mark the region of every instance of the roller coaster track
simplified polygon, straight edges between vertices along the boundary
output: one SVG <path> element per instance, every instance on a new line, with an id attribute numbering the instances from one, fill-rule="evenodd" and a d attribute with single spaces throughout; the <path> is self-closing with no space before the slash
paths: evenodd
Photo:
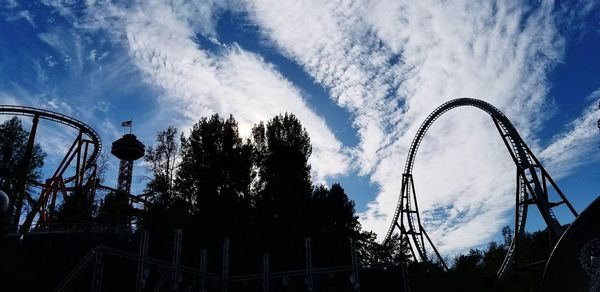
<path id="1" fill-rule="evenodd" d="M 484 101 L 471 98 L 458 98 L 447 102 L 438 107 L 427 117 L 418 130 L 411 144 L 403 173 L 401 191 L 391 224 L 384 240 L 389 240 L 396 229 L 400 232 L 401 245 L 405 243 L 409 245 L 414 259 L 426 261 L 427 257 L 425 246 L 425 239 L 429 243 L 442 265 L 446 267 L 445 263 L 421 224 L 412 172 L 417 151 L 426 133 L 433 123 L 442 115 L 448 111 L 458 107 L 468 106 L 478 108 L 490 115 L 516 167 L 515 224 L 513 237 L 504 260 L 496 275 L 501 279 L 512 266 L 516 265 L 519 240 L 524 235 L 528 204 L 536 205 L 553 238 L 558 239 L 564 230 L 554 214 L 553 208 L 564 204 L 575 218 L 579 215 L 521 137 L 510 121 L 499 109 Z M 550 194 L 559 200 L 553 203 L 549 201 Z"/>
<path id="2" fill-rule="evenodd" d="M 68 189 L 65 184 L 73 182 L 76 188 L 86 187 L 91 190 L 91 195 L 95 194 L 96 182 L 96 161 L 101 152 L 102 144 L 100 137 L 94 129 L 79 120 L 56 112 L 31 107 L 8 105 L 0 105 L 0 115 L 10 115 L 32 117 L 33 122 L 23 160 L 17 170 L 17 186 L 11 207 L 13 216 L 12 223 L 15 227 L 19 224 L 24 198 L 28 199 L 31 209 L 20 229 L 20 233 L 28 232 L 35 219 L 38 218 L 37 223 L 50 224 L 53 216 L 57 196 L 60 192 L 65 197 Z M 38 123 L 40 119 L 46 120 L 62 124 L 78 130 L 78 135 L 54 173 L 45 183 L 35 183 L 43 187 L 37 202 L 28 196 L 25 190 L 27 182 L 26 176 L 32 155 Z M 75 163 L 75 175 L 68 177 L 64 177 L 72 162 Z M 91 145 L 93 149 L 91 153 L 87 153 Z"/>
<path id="3" fill-rule="evenodd" d="M 86 124 L 76 119 L 59 113 L 47 110 L 24 106 L 4 105 L 0 105 L 0 115 L 14 115 L 32 117 L 38 117 L 47 120 L 60 123 L 78 130 L 85 134 L 90 140 L 94 146 L 94 149 L 88 160 L 89 163 L 96 161 L 101 152 L 102 144 L 100 137 L 95 130 Z"/>

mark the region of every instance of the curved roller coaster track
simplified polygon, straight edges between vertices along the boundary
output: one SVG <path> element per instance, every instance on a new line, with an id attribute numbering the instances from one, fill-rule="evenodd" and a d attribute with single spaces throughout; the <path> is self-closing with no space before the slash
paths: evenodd
<path id="1" fill-rule="evenodd" d="M 428 260 L 425 244 L 427 242 L 443 266 L 447 268 L 441 256 L 421 223 L 412 173 L 417 151 L 427 131 L 438 118 L 448 111 L 458 107 L 468 106 L 477 108 L 489 114 L 497 129 L 516 167 L 515 221 L 513 238 L 504 260 L 497 273 L 498 278 L 502 278 L 510 268 L 516 265 L 520 237 L 524 236 L 528 205 L 535 205 L 539 211 L 552 237 L 555 241 L 560 237 L 564 230 L 553 212 L 553 208 L 564 205 L 575 218 L 579 215 L 527 145 L 511 122 L 499 109 L 484 101 L 471 98 L 458 98 L 444 103 L 432 112 L 425 120 L 418 130 L 411 144 L 402 177 L 402 186 L 396 209 L 384 241 L 390 240 L 395 231 L 399 231 L 401 244 L 409 244 L 413 259 L 424 261 Z"/>
<path id="2" fill-rule="evenodd" d="M 89 157 L 88 162 L 96 161 L 102 149 L 102 143 L 100 138 L 96 131 L 86 124 L 76 119 L 63 114 L 47 110 L 24 106 L 4 105 L 0 105 L 0 115 L 12 115 L 32 117 L 35 119 L 36 117 L 55 122 L 68 126 L 80 131 L 82 134 L 86 135 L 90 142 L 94 147 L 93 151 Z"/>
<path id="3" fill-rule="evenodd" d="M 50 223 L 55 207 L 57 194 L 61 193 L 65 197 L 68 189 L 73 189 L 66 186 L 67 182 L 74 184 L 74 188 L 91 188 L 90 194 L 94 193 L 96 185 L 96 161 L 101 152 L 102 144 L 100 137 L 94 129 L 77 119 L 55 112 L 31 107 L 8 105 L 0 105 L 0 115 L 10 115 L 32 117 L 32 126 L 24 157 L 17 170 L 17 184 L 16 193 L 13 197 L 12 208 L 12 224 L 16 226 L 19 222 L 21 217 L 21 211 L 25 198 L 31 207 L 19 232 L 24 233 L 28 231 L 35 220 L 38 226 Z M 43 188 L 37 200 L 30 197 L 26 191 L 26 176 L 32 155 L 35 141 L 38 123 L 40 119 L 46 120 L 66 125 L 78 131 L 76 138 L 51 177 L 44 182 L 35 182 L 33 184 Z M 74 167 L 74 172 L 72 176 L 64 177 L 67 171 Z"/>

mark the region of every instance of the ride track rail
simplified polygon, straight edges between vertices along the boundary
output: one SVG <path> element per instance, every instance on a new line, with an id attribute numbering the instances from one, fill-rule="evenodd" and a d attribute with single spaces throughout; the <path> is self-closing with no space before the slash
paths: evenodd
<path id="1" fill-rule="evenodd" d="M 0 115 L 14 115 L 32 117 L 39 117 L 39 118 L 63 124 L 78 130 L 87 135 L 94 146 L 94 149 L 88 160 L 90 166 L 92 161 L 96 161 L 100 154 L 101 153 L 102 145 L 101 139 L 95 130 L 86 124 L 74 118 L 55 112 L 47 110 L 24 106 L 4 105 L 0 105 Z"/>
<path id="2" fill-rule="evenodd" d="M 76 188 L 85 185 L 92 188 L 91 194 L 95 193 L 96 183 L 95 179 L 96 173 L 96 161 L 101 153 L 102 143 L 98 133 L 88 125 L 74 118 L 52 111 L 30 107 L 10 105 L 0 105 L 0 115 L 11 115 L 33 117 L 33 122 L 23 160 L 17 170 L 17 186 L 13 211 L 12 225 L 17 226 L 21 218 L 21 210 L 24 198 L 32 200 L 25 191 L 27 170 L 32 154 L 39 119 L 60 123 L 75 129 L 79 132 L 73 143 L 51 178 L 47 179 L 45 183 L 36 183 L 42 186 L 42 190 L 36 202 L 30 203 L 32 207 L 20 229 L 21 234 L 28 232 L 34 221 L 35 217 L 39 215 L 38 223 L 50 224 L 52 220 L 58 193 L 66 196 L 66 183 L 74 182 Z M 75 161 L 75 174 L 71 177 L 63 178 L 72 161 Z M 85 184 L 86 172 L 92 173 Z M 89 156 L 88 149 L 91 144 L 94 148 Z"/>
<path id="3" fill-rule="evenodd" d="M 458 98 L 447 102 L 438 107 L 427 117 L 418 130 L 411 144 L 405 166 L 402 179 L 402 188 L 391 224 L 385 237 L 384 242 L 388 241 L 396 229 L 400 230 L 401 246 L 404 241 L 409 245 L 414 259 L 427 260 L 424 237 L 428 241 L 442 265 L 446 267 L 445 263 L 421 224 L 412 174 L 416 154 L 424 136 L 433 123 L 442 115 L 448 111 L 458 107 L 469 106 L 480 109 L 490 115 L 505 144 L 517 168 L 516 178 L 515 217 L 515 231 L 507 253 L 497 275 L 501 279 L 517 259 L 518 243 L 524 232 L 528 205 L 535 204 L 539 210 L 554 239 L 558 239 L 564 230 L 553 213 L 552 208 L 564 204 L 574 216 L 578 216 L 576 211 L 521 137 L 510 121 L 499 109 L 484 101 L 472 98 Z M 550 188 L 554 189 L 554 194 L 561 200 L 554 203 L 548 201 Z"/>

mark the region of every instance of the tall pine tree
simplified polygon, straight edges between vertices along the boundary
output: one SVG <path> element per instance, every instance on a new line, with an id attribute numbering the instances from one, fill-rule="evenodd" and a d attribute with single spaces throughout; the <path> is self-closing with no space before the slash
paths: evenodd
<path id="1" fill-rule="evenodd" d="M 274 253 L 274 258 L 281 257 L 287 257 L 288 268 L 302 262 L 304 237 L 309 236 L 310 201 L 312 192 L 309 159 L 312 149 L 308 133 L 297 118 L 293 114 L 277 115 L 266 124 L 260 123 L 253 128 L 253 139 L 255 146 L 254 158 L 256 167 L 258 171 L 258 178 L 255 182 L 254 188 L 256 195 L 257 236 L 259 236 L 259 246 Z"/>
<path id="2" fill-rule="evenodd" d="M 250 185 L 252 177 L 252 147 L 249 142 L 245 142 L 239 137 L 238 126 L 236 120 L 231 116 L 226 120 L 216 114 L 209 118 L 202 118 L 198 123 L 194 125 L 188 137 L 182 138 L 181 147 L 181 161 L 176 178 L 176 190 L 190 205 L 202 231 L 214 236 L 229 236 L 239 233 L 249 221 L 249 215 Z"/>

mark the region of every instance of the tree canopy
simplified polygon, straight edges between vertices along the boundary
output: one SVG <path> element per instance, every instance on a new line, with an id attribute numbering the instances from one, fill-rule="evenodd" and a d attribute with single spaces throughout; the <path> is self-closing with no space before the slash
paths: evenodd
<path id="1" fill-rule="evenodd" d="M 26 150 L 29 138 L 29 132 L 23 128 L 21 120 L 17 117 L 13 117 L 0 124 L 0 161 L 0 188 L 8 194 L 11 201 L 9 208 L 9 214 L 14 213 L 15 203 L 19 198 L 17 187 L 17 180 L 20 179 L 17 175 L 24 166 L 22 165 Z M 35 144 L 32 150 L 32 155 L 28 165 L 26 166 L 25 185 L 28 186 L 30 181 L 39 180 L 41 173 L 41 169 L 44 163 L 45 154 L 42 150 L 39 144 Z"/>
<path id="2" fill-rule="evenodd" d="M 353 202 L 340 183 L 313 186 L 309 161 L 312 150 L 309 134 L 294 114 L 281 114 L 254 126 L 249 138 L 240 137 L 237 122 L 232 115 L 226 119 L 216 114 L 198 119 L 189 132 L 178 137 L 178 129 L 172 126 L 157 132 L 155 143 L 148 148 L 145 160 L 148 174 L 145 192 L 149 199 L 145 209 L 137 210 L 132 208 L 129 194 L 119 191 L 107 193 L 94 207 L 89 201 L 90 195 L 76 188 L 62 203 L 56 215 L 56 223 L 84 223 L 124 226 L 127 234 L 96 233 L 93 239 L 86 235 L 78 237 L 76 245 L 87 247 L 73 251 L 74 237 L 53 238 L 53 247 L 71 255 L 71 263 L 62 265 L 61 277 L 92 247 L 98 245 L 117 246 L 125 250 L 139 249 L 140 229 L 148 230 L 150 234 L 149 248 L 152 257 L 170 261 L 174 257 L 173 240 L 176 228 L 183 230 L 182 265 L 196 267 L 201 254 L 206 250 L 209 261 L 208 270 L 212 272 L 224 269 L 226 238 L 232 241 L 228 250 L 233 260 L 229 268 L 232 275 L 258 274 L 264 267 L 260 260 L 268 253 L 270 269 L 274 271 L 291 271 L 306 268 L 309 252 L 315 267 L 348 267 L 354 261 L 350 247 L 354 246 L 361 266 L 361 291 L 401 290 L 406 274 L 410 279 L 411 290 L 420 291 L 457 290 L 466 291 L 527 291 L 539 289 L 539 270 L 500 282 L 496 281 L 494 276 L 504 257 L 513 233 L 508 227 L 503 230 L 504 243 L 491 242 L 485 249 L 472 249 L 468 253 L 456 256 L 449 271 L 444 271 L 438 262 L 413 263 L 409 246 L 396 235 L 384 243 L 379 242 L 375 233 L 362 230 Z M 2 187 L 10 186 L 23 155 L 28 136 L 18 119 L 14 118 L 0 125 L 0 151 L 0 176 Z M 519 260 L 526 263 L 537 261 L 547 255 L 551 248 L 543 231 L 525 235 L 520 246 Z M 21 257 L 3 253 L 4 262 L 26 262 L 46 255 L 37 253 L 48 241 L 33 239 L 21 248 Z M 322 284 L 344 292 L 350 288 L 350 281 L 345 277 L 334 279 L 322 277 Z M 37 144 L 28 177 L 36 180 L 43 161 L 43 154 Z M 159 270 L 149 274 L 149 281 L 159 282 L 162 277 Z M 128 266 L 112 266 L 110 271 L 127 272 Z M 302 291 L 305 281 L 288 285 Z M 110 287 L 123 289 L 119 281 L 113 281 Z M 62 255 L 50 255 L 56 262 L 65 259 Z M 235 291 L 256 291 L 247 285 Z M 0 261 L 0 267 L 14 266 Z M 135 220 L 138 227 L 128 227 Z"/>
<path id="3" fill-rule="evenodd" d="M 21 162 L 22 162 L 29 136 L 29 132 L 23 128 L 22 122 L 16 116 L 0 124 L 0 149 L 0 179 L 2 182 L 2 187 L 9 189 L 9 184 L 14 183 L 16 172 Z M 41 167 L 43 166 L 45 154 L 42 150 L 39 144 L 35 144 L 27 175 L 27 180 L 39 180 L 41 173 Z"/>

